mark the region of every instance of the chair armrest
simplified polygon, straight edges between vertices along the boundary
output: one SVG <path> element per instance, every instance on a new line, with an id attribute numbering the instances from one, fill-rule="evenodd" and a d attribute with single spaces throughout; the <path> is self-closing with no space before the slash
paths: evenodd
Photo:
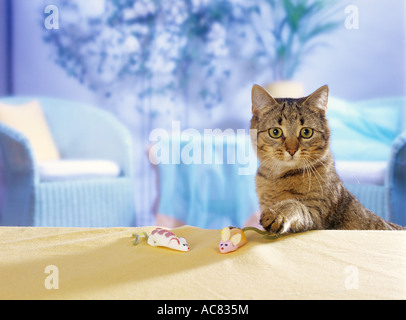
<path id="1" fill-rule="evenodd" d="M 39 182 L 39 175 L 35 165 L 35 160 L 32 148 L 28 139 L 21 133 L 1 123 L 0 124 L 0 154 L 2 158 L 1 164 L 4 170 L 6 193 L 4 198 L 4 202 L 1 206 L 0 224 L 10 226 L 20 226 L 33 225 L 33 216 L 31 208 L 32 203 L 31 201 L 34 188 Z"/>
<path id="2" fill-rule="evenodd" d="M 387 175 L 388 194 L 389 216 L 391 221 L 404 226 L 406 225 L 406 210 L 405 212 L 406 204 L 406 131 L 404 131 L 396 138 L 392 145 L 390 158 Z"/>
<path id="3" fill-rule="evenodd" d="M 0 123 L 0 145 L 4 169 L 5 168 L 6 180 L 15 175 L 30 175 L 33 183 L 39 181 L 39 176 L 35 164 L 35 160 L 33 150 L 29 141 L 23 134 L 4 124 Z"/>

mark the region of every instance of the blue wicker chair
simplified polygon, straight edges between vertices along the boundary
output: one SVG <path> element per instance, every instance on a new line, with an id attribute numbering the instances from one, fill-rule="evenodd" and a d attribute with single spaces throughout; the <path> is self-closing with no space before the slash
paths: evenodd
<path id="1" fill-rule="evenodd" d="M 121 168 L 119 177 L 76 179 L 68 179 L 60 181 L 41 181 L 31 145 L 24 135 L 0 123 L 0 149 L 5 179 L 5 193 L 0 219 L 0 225 L 25 226 L 102 227 L 125 226 L 135 226 L 135 212 L 133 182 L 132 150 L 130 134 L 120 122 L 107 112 L 91 106 L 75 102 L 52 98 L 38 97 L 9 97 L 0 99 L 0 102 L 7 104 L 22 104 L 35 100 L 40 103 L 56 146 L 62 159 L 102 159 L 114 161 Z"/>
<path id="2" fill-rule="evenodd" d="M 386 97 L 354 102 L 350 102 L 334 98 L 329 100 L 329 109 L 327 113 L 332 131 L 332 148 L 336 161 L 383 161 L 387 163 L 384 180 L 381 184 L 365 183 L 345 183 L 346 187 L 358 198 L 363 205 L 385 219 L 401 225 L 406 226 L 406 114 L 406 97 Z"/>

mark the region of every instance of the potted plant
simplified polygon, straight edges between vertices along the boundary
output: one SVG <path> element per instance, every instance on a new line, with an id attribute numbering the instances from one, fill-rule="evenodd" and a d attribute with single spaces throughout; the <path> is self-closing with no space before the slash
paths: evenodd
<path id="1" fill-rule="evenodd" d="M 333 0 L 266 0 L 269 6 L 269 10 L 268 14 L 261 13 L 262 19 L 267 18 L 271 21 L 267 34 L 258 28 L 256 28 L 258 37 L 261 41 L 263 46 L 270 58 L 270 62 L 272 66 L 273 82 L 266 87 L 274 96 L 301 96 L 303 92 L 303 84 L 293 81 L 293 77 L 307 55 L 313 51 L 317 46 L 321 45 L 320 36 L 336 30 L 342 22 L 331 19 L 332 14 L 337 10 L 337 1 Z"/>

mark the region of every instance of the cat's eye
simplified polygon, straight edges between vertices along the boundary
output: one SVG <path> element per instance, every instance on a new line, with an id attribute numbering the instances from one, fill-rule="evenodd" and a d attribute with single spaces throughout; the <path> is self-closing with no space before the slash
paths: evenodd
<path id="1" fill-rule="evenodd" d="M 313 133 L 313 129 L 309 128 L 302 128 L 300 132 L 300 136 L 306 139 L 308 139 L 312 137 Z"/>
<path id="2" fill-rule="evenodd" d="M 277 128 L 272 128 L 268 130 L 270 137 L 275 138 L 273 139 L 277 139 L 281 137 L 283 133 L 282 130 L 283 129 Z"/>

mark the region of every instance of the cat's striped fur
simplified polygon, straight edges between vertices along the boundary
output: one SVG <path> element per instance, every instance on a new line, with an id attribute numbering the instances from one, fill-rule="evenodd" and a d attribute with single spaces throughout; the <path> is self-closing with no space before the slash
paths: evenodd
<path id="1" fill-rule="evenodd" d="M 344 186 L 336 172 L 332 155 L 330 151 L 330 131 L 326 115 L 328 96 L 328 86 L 323 86 L 308 97 L 293 99 L 274 98 L 262 87 L 255 85 L 252 89 L 252 106 L 253 116 L 251 120 L 251 129 L 257 129 L 257 137 L 252 141 L 256 148 L 260 164 L 256 177 L 256 187 L 261 210 L 260 223 L 266 230 L 279 233 L 296 232 L 318 229 L 342 229 L 346 230 L 357 229 L 393 230 L 404 228 L 386 221 L 364 207 Z"/>

